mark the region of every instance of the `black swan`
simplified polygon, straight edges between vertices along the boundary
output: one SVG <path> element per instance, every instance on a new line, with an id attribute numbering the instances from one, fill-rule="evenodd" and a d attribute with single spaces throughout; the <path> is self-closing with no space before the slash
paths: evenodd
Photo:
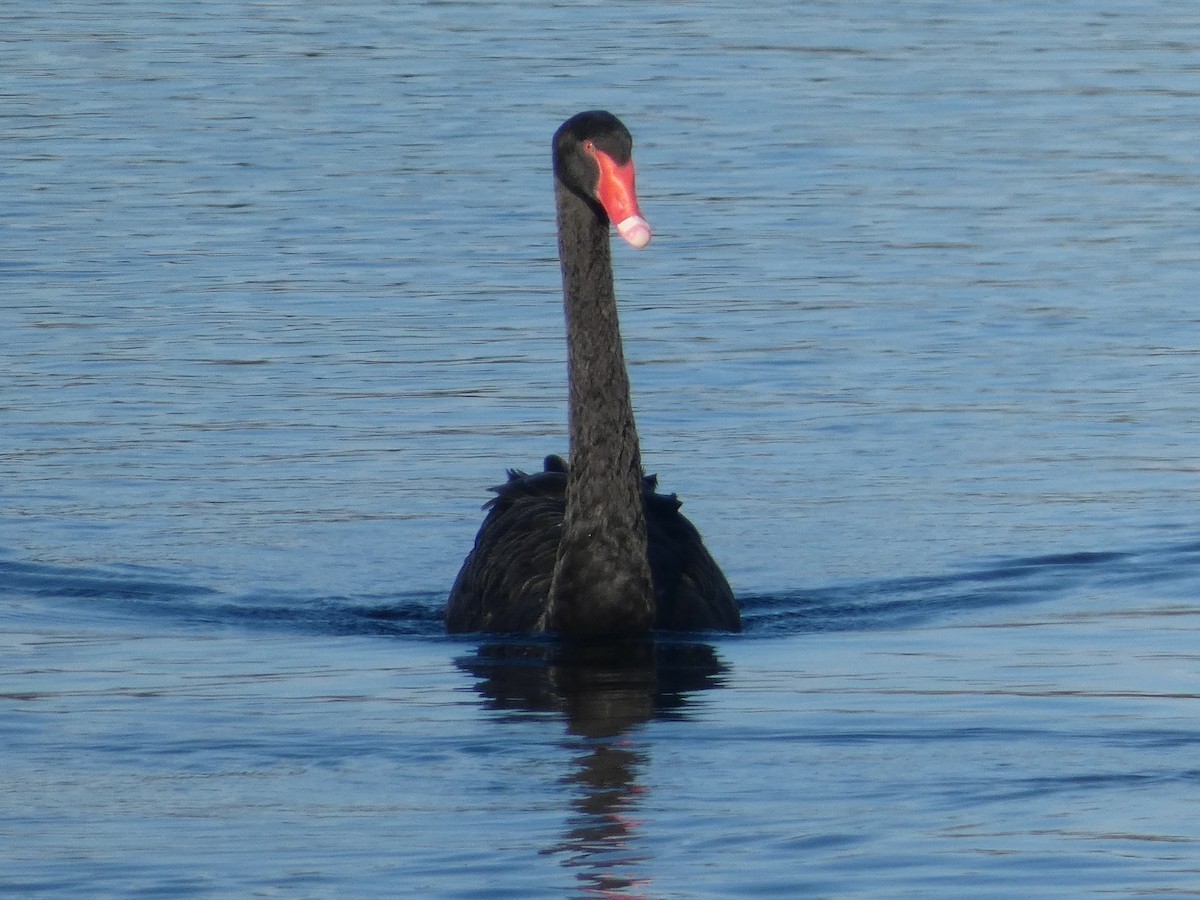
<path id="1" fill-rule="evenodd" d="M 656 478 L 644 476 L 619 328 L 608 233 L 610 220 L 625 240 L 639 250 L 651 241 L 650 227 L 640 213 L 635 192 L 631 134 L 613 114 L 591 110 L 572 117 L 560 127 L 553 138 L 553 164 L 568 349 L 570 465 L 555 455 L 545 458 L 544 471 L 533 474 L 510 470 L 507 483 L 496 488 L 483 524 L 450 592 L 445 618 L 448 632 L 551 632 L 569 638 L 629 637 L 656 630 L 741 630 L 739 610 L 728 583 L 694 526 L 681 514 L 676 496 L 656 493 Z"/>

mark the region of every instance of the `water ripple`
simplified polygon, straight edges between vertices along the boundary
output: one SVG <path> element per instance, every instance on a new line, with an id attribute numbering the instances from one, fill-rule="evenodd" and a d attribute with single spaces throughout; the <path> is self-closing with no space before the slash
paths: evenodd
<path id="1" fill-rule="evenodd" d="M 1150 586 L 1192 581 L 1200 558 L 1200 543 L 1185 542 L 1158 548 L 1123 551 L 1086 551 L 993 561 L 980 568 L 932 576 L 886 579 L 739 597 L 747 635 L 767 637 L 798 634 L 905 628 L 1002 609 L 1053 601 L 1092 588 L 1116 585 Z M 76 568 L 0 559 L 0 597 L 67 602 L 75 613 L 151 619 L 191 626 L 282 629 L 314 634 L 364 634 L 441 637 L 444 595 L 419 592 L 351 596 L 262 591 L 238 596 L 139 567 Z"/>

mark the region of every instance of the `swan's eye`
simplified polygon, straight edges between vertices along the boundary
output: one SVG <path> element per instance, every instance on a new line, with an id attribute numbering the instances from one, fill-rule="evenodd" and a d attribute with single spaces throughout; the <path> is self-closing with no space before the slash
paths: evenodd
<path id="1" fill-rule="evenodd" d="M 596 152 L 596 147 L 593 141 L 589 140 L 585 140 L 583 143 L 583 149 L 590 155 L 594 155 Z"/>

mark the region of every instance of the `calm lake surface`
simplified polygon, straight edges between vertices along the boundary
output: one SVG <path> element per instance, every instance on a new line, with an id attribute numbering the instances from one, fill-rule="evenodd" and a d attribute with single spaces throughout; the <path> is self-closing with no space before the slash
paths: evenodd
<path id="1" fill-rule="evenodd" d="M 1200 895 L 1200 10 L 1191 2 L 639 3 L 7 2 L 0 14 L 0 878 L 4 897 L 984 897 Z M 487 487 L 565 447 L 565 364 L 548 154 L 550 134 L 574 111 L 612 109 L 634 131 L 642 206 L 657 232 L 647 251 L 614 251 L 645 464 L 683 501 L 744 603 L 745 635 L 660 642 L 619 656 L 579 657 L 551 644 L 445 638 L 440 606 L 478 526 Z"/>

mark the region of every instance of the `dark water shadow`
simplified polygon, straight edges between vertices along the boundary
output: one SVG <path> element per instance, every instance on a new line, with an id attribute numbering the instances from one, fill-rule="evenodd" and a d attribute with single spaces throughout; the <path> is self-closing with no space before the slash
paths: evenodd
<path id="1" fill-rule="evenodd" d="M 550 718 L 565 724 L 566 738 L 560 742 L 571 755 L 570 769 L 557 780 L 571 788 L 570 806 L 561 838 L 540 852 L 555 857 L 576 878 L 577 896 L 624 898 L 644 897 L 651 884 L 642 869 L 649 856 L 640 846 L 638 810 L 649 789 L 639 779 L 650 759 L 649 743 L 639 738 L 639 726 L 658 719 L 687 720 L 698 693 L 722 687 L 727 669 L 710 643 L 675 639 L 585 644 L 536 639 L 488 640 L 455 662 L 475 679 L 475 687 L 486 707 L 503 719 Z"/>
<path id="2" fill-rule="evenodd" d="M 712 645 L 699 640 L 667 639 L 606 643 L 570 643 L 534 637 L 484 641 L 472 652 L 455 660 L 457 665 L 477 679 L 475 687 L 490 710 L 515 713 L 558 713 L 570 734 L 591 738 L 619 737 L 632 727 L 659 718 L 686 718 L 694 694 L 722 686 L 727 669 Z"/>

